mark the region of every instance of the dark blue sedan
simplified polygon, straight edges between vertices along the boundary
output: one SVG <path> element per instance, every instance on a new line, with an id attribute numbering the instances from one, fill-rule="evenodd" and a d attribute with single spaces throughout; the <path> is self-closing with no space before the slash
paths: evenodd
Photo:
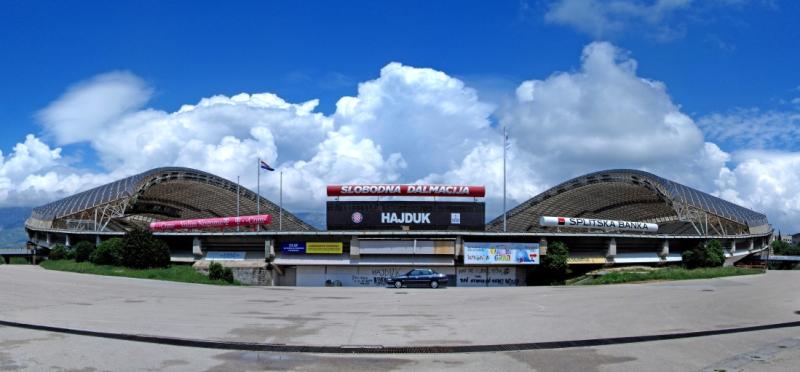
<path id="1" fill-rule="evenodd" d="M 392 277 L 387 280 L 387 284 L 396 288 L 401 288 L 404 286 L 409 287 L 413 287 L 417 286 L 422 287 L 438 288 L 447 284 L 448 280 L 447 276 L 444 274 L 438 273 L 430 269 L 413 269 L 406 273 L 407 274 Z"/>

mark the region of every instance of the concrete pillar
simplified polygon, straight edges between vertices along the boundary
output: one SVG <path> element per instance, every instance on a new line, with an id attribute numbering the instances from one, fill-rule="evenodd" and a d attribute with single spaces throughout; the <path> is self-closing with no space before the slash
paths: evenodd
<path id="1" fill-rule="evenodd" d="M 65 246 L 69 247 L 71 246 L 70 237 L 67 233 L 65 236 Z"/>
<path id="2" fill-rule="evenodd" d="M 749 241 L 749 250 L 752 251 L 754 250 L 755 243 L 754 240 L 756 239 L 752 238 Z"/>
<path id="3" fill-rule="evenodd" d="M 460 236 L 456 237 L 456 238 L 454 250 L 454 259 L 457 259 L 458 256 L 463 255 L 463 237 Z"/>
<path id="4" fill-rule="evenodd" d="M 101 241 L 100 235 L 96 235 L 95 238 L 96 238 L 95 241 L 95 246 L 96 246 L 100 245 Z"/>
<path id="5" fill-rule="evenodd" d="M 614 255 L 615 257 L 617 253 L 617 246 L 615 238 L 611 238 L 608 242 L 608 248 L 607 250 L 606 257 L 611 258 L 613 259 Z"/>
<path id="6" fill-rule="evenodd" d="M 665 239 L 665 240 L 662 241 L 662 246 L 660 254 L 659 254 L 661 258 L 665 260 L 668 257 L 669 253 L 669 241 Z"/>
<path id="7" fill-rule="evenodd" d="M 358 238 L 356 237 L 352 237 L 350 243 L 350 255 L 351 259 L 358 259 L 360 256 L 360 242 Z"/>
<path id="8" fill-rule="evenodd" d="M 50 233 L 46 233 L 46 241 L 48 248 L 51 244 L 51 235 Z"/>
<path id="9" fill-rule="evenodd" d="M 265 256 L 266 260 L 272 262 L 276 256 L 276 252 L 275 241 L 274 239 L 268 239 L 266 240 L 265 241 Z"/>
<path id="10" fill-rule="evenodd" d="M 730 245 L 730 253 L 732 254 L 736 252 L 736 240 L 731 240 Z"/>
<path id="11" fill-rule="evenodd" d="M 540 237 L 540 253 L 539 251 L 540 256 L 545 255 L 547 254 L 548 242 L 546 238 L 542 237 L 541 239 Z"/>
<path id="12" fill-rule="evenodd" d="M 195 259 L 198 259 L 202 258 L 203 253 L 202 252 L 202 245 L 201 241 L 199 237 L 195 237 L 193 238 L 192 247 L 192 252 Z"/>

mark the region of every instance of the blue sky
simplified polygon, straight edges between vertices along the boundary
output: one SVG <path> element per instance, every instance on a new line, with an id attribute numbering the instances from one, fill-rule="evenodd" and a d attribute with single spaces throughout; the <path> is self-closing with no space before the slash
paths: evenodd
<path id="1" fill-rule="evenodd" d="M 145 1 L 111 2 L 6 1 L 0 5 L 0 149 L 6 157 L 31 133 L 51 150 L 61 148 L 60 153 L 36 171 L 10 177 L 11 183 L 32 188 L 29 196 L 10 197 L 3 205 L 38 203 L 43 199 L 93 185 L 84 182 L 50 193 L 44 184 L 31 186 L 31 174 L 42 176 L 52 171 L 61 178 L 72 175 L 101 182 L 103 175 L 118 174 L 119 162 L 102 149 L 105 145 L 95 138 L 64 139 L 63 130 L 103 130 L 152 110 L 169 114 L 211 96 L 269 92 L 292 104 L 319 99 L 314 110 L 333 122 L 327 133 L 357 124 L 336 113 L 336 102 L 344 96 L 367 97 L 358 84 L 374 80 L 381 89 L 392 74 L 381 69 L 393 61 L 412 68 L 430 68 L 464 84 L 493 109 L 475 106 L 476 122 L 488 121 L 493 128 L 502 120 L 513 120 L 524 112 L 514 109 L 518 86 L 527 81 L 547 82 L 560 71 L 579 81 L 588 45 L 604 41 L 613 46 L 613 59 L 635 63 L 634 77 L 661 83 L 666 96 L 656 106 L 672 105 L 702 131 L 702 139 L 690 136 L 695 150 L 705 141 L 715 144 L 727 157 L 705 182 L 692 179 L 693 169 L 676 170 L 665 164 L 610 159 L 527 180 L 526 192 L 535 192 L 565 176 L 603 166 L 628 166 L 657 171 L 755 208 L 794 211 L 780 218 L 787 221 L 800 213 L 800 206 L 744 197 L 763 185 L 742 189 L 743 180 L 732 181 L 724 169 L 744 178 L 756 169 L 736 167 L 747 162 L 767 173 L 780 169 L 791 175 L 800 146 L 790 138 L 800 132 L 796 115 L 800 100 L 799 3 L 792 1 L 729 0 L 703 1 L 651 1 L 621 0 L 611 7 L 608 2 L 559 0 L 554 1 L 268 2 L 231 2 Z M 110 119 L 89 128 L 67 128 L 59 120 L 43 118 L 43 111 L 60 101 L 69 106 L 68 94 L 99 82 L 94 78 L 116 72 L 110 79 L 128 87 L 140 103 L 107 115 Z M 419 168 L 401 146 L 381 141 L 378 133 L 361 134 L 375 144 L 386 172 L 376 174 L 372 181 L 433 181 L 456 171 L 464 154 L 456 155 L 447 165 L 424 174 L 411 174 L 405 170 Z M 279 143 L 266 156 L 279 163 L 288 159 Z M 787 157 L 786 164 L 766 164 L 765 157 L 773 151 Z M 767 128 L 770 135 L 741 135 L 752 126 Z M 87 107 L 72 107 L 67 115 L 78 120 Z M 228 134 L 242 140 L 258 136 L 236 130 Z M 130 171 L 140 171 L 154 162 L 130 166 Z M 292 160 L 310 162 L 314 154 L 306 154 Z M 177 165 L 183 158 L 177 155 L 164 161 Z M 473 120 L 466 118 L 435 116 L 441 120 Z M 390 149 L 401 155 L 392 166 Z M 594 118 L 586 116 L 583 122 L 589 129 Z M 222 139 L 216 138 L 209 142 L 220 148 Z M 381 90 L 383 97 L 391 97 L 392 90 Z"/>
<path id="2" fill-rule="evenodd" d="M 0 14 L 0 44 L 4 58 L 0 59 L 0 122 L 4 123 L 0 147 L 6 151 L 27 133 L 41 132 L 34 115 L 73 83 L 110 70 L 129 70 L 158 87 L 151 106 L 169 111 L 212 94 L 271 91 L 291 101 L 319 98 L 322 111 L 331 112 L 338 97 L 355 93 L 357 83 L 374 77 L 382 65 L 395 60 L 413 66 L 434 68 L 476 83 L 504 82 L 512 88 L 521 81 L 575 68 L 581 47 L 595 38 L 561 25 L 545 23 L 543 15 L 549 3 L 510 1 L 486 2 L 443 1 L 389 2 L 238 2 L 222 6 L 216 3 L 169 1 L 102 2 L 6 1 Z M 631 52 L 640 65 L 640 75 L 666 82 L 671 95 L 689 114 L 698 115 L 749 106 L 781 108 L 780 101 L 793 98 L 800 83 L 798 3 L 783 2 L 773 5 L 758 3 L 715 7 L 675 21 L 685 27 L 686 36 L 662 43 L 635 30 L 606 37 Z"/>

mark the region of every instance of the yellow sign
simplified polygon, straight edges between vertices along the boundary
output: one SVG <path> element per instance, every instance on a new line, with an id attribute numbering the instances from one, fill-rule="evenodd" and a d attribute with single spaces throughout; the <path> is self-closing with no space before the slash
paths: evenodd
<path id="1" fill-rule="evenodd" d="M 577 257 L 568 257 L 567 262 L 569 264 L 606 264 L 606 257 L 597 256 L 591 257 L 593 256 L 579 256 Z"/>
<path id="2" fill-rule="evenodd" d="M 343 242 L 306 242 L 306 253 L 311 254 L 343 254 Z"/>

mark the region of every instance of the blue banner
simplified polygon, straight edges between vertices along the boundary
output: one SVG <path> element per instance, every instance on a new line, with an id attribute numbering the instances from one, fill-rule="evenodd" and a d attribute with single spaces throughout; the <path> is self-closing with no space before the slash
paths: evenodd
<path id="1" fill-rule="evenodd" d="M 285 242 L 281 244 L 281 252 L 285 253 L 294 254 L 302 254 L 306 253 L 306 242 Z"/>

